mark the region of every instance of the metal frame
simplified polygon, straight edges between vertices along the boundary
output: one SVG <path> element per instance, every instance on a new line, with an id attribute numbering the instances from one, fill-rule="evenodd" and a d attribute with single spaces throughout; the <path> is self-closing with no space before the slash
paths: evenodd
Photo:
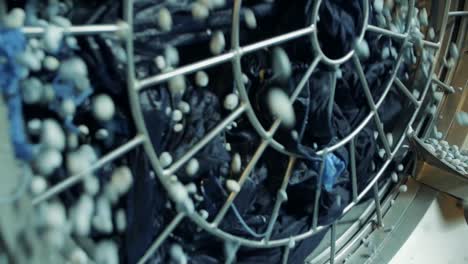
<path id="1" fill-rule="evenodd" d="M 362 40 L 367 32 L 381 34 L 402 41 L 402 46 L 391 75 L 387 81 L 383 94 L 377 102 L 373 101 L 360 61 L 354 49 L 340 59 L 330 59 L 321 50 L 317 33 L 316 24 L 320 0 L 315 5 L 311 24 L 307 27 L 242 47 L 239 46 L 239 29 L 241 0 L 234 1 L 231 43 L 232 49 L 225 53 L 140 80 L 136 79 L 135 72 L 133 37 L 133 0 L 124 0 L 124 22 L 113 25 L 97 25 L 75 26 L 66 29 L 64 33 L 73 35 L 88 34 L 113 33 L 123 36 L 127 58 L 127 85 L 132 114 L 138 133 L 132 140 L 104 156 L 85 172 L 72 176 L 52 187 L 32 201 L 35 206 L 84 179 L 87 174 L 120 157 L 129 151 L 139 146 L 143 147 L 159 180 L 167 190 L 171 185 L 169 178 L 200 150 L 231 123 L 241 116 L 245 114 L 261 137 L 262 141 L 238 180 L 241 187 L 267 147 L 271 147 L 291 157 L 278 193 L 278 197 L 285 191 L 297 154 L 289 151 L 273 138 L 281 123 L 280 119 L 276 120 L 268 130 L 261 125 L 250 103 L 242 78 L 241 59 L 243 55 L 303 37 L 309 36 L 312 40 L 312 49 L 317 54 L 291 96 L 290 99 L 293 103 L 320 62 L 337 68 L 351 59 L 355 65 L 371 111 L 357 128 L 344 138 L 333 145 L 317 151 L 317 155 L 324 157 L 329 153 L 347 145 L 350 149 L 353 201 L 344 209 L 343 215 L 350 211 L 373 188 L 376 204 L 376 209 L 379 222 L 382 226 L 382 213 L 379 204 L 379 188 L 377 183 L 405 141 L 408 131 L 412 131 L 412 126 L 430 87 L 431 78 L 428 79 L 420 100 L 415 99 L 405 86 L 395 77 L 402 63 L 404 50 L 410 47 L 410 33 L 415 1 L 410 0 L 404 33 L 400 33 L 368 24 L 369 8 L 369 0 L 362 0 L 365 13 L 363 28 L 358 40 Z M 232 62 L 236 85 L 241 101 L 240 105 L 187 152 L 170 166 L 164 169 L 161 165 L 151 141 L 142 113 L 139 98 L 140 92 L 167 81 L 176 76 L 188 74 L 220 64 L 226 62 Z M 318 204 L 316 204 L 313 216 L 313 228 L 303 233 L 290 237 L 272 240 L 270 238 L 280 207 L 284 200 L 278 198 L 274 206 L 265 237 L 260 240 L 253 240 L 227 233 L 218 227 L 238 193 L 231 192 L 212 223 L 206 221 L 199 213 L 181 210 L 148 250 L 139 263 L 143 263 L 153 254 L 183 219 L 187 217 L 206 231 L 218 237 L 242 246 L 261 248 L 284 247 L 283 263 L 287 263 L 290 246 L 296 242 L 307 238 L 329 226 L 317 226 Z M 358 194 L 356 181 L 355 138 L 372 119 L 376 123 L 379 135 L 386 152 L 385 161 L 368 186 Z M 378 113 L 380 107 L 394 84 L 416 108 L 407 127 L 393 149 L 389 146 Z M 437 43 L 424 40 L 424 45 L 436 49 L 436 60 L 439 56 L 441 40 Z M 29 35 L 41 34 L 44 30 L 36 28 L 23 28 L 24 32 Z M 446 12 L 451 16 L 465 15 L 465 12 L 448 12 L 451 0 L 446 0 Z M 335 255 L 335 238 L 332 231 L 331 242 L 331 260 Z M 443 37 L 447 20 L 445 16 L 441 32 Z M 333 93 L 337 82 L 332 80 L 331 88 Z M 315 197 L 320 197 L 320 184 Z M 435 71 L 432 66 L 429 77 Z M 334 231 L 335 223 L 331 224 Z"/>

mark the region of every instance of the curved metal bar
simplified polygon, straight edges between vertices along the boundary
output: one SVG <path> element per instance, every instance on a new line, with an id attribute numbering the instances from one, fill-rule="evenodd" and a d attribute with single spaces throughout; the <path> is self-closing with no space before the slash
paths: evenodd
<path id="1" fill-rule="evenodd" d="M 129 97 L 129 101 L 131 108 L 131 113 L 138 131 L 145 139 L 143 145 L 145 151 L 149 161 L 159 180 L 165 189 L 168 191 L 172 183 L 169 181 L 169 177 L 164 177 L 164 172 L 153 146 L 144 120 L 138 94 L 135 88 L 136 84 L 135 69 L 134 56 L 133 33 L 133 0 L 125 0 L 124 9 L 124 20 L 129 25 L 127 34 L 125 40 L 125 44 L 127 59 L 127 90 Z"/>
<path id="2" fill-rule="evenodd" d="M 372 25 L 368 25 L 368 31 L 371 32 L 379 34 L 381 34 L 394 38 L 401 39 L 405 39 L 408 35 L 408 33 L 403 34 L 401 33 L 395 32 L 387 29 L 381 28 L 377 26 Z"/>
<path id="3" fill-rule="evenodd" d="M 268 133 L 258 119 L 251 105 L 246 88 L 242 79 L 241 54 L 242 53 L 238 52 L 232 62 L 234 75 L 236 86 L 243 103 L 247 106 L 246 113 L 249 120 L 254 128 L 265 141 L 266 139 L 272 148 L 289 155 L 293 155 L 295 154 L 286 152 L 284 146 L 278 142 L 272 137 L 276 130 L 270 129 L 271 133 Z M 240 49 L 239 44 L 239 29 L 240 11 L 242 0 L 238 0 L 234 2 L 232 29 L 231 47 L 234 51 Z M 293 94 L 294 100 L 298 96 L 301 90 L 317 65 L 320 61 L 321 57 L 319 55 L 309 67 L 308 74 L 304 76 Z M 315 31 L 315 25 L 308 26 L 312 31 Z M 305 76 L 309 76 L 306 79 Z"/>
<path id="4" fill-rule="evenodd" d="M 374 112 L 371 111 L 364 119 L 355 129 L 353 132 L 352 132 L 346 137 L 340 140 L 333 145 L 329 147 L 328 148 L 329 151 L 333 151 L 344 146 L 345 145 L 353 138 L 363 130 L 374 116 Z M 376 107 L 378 110 L 383 103 L 392 86 L 392 82 L 390 81 L 385 89 L 382 95 L 379 99 L 376 104 Z M 395 78 L 397 73 L 397 69 L 401 66 L 402 62 L 402 56 L 399 57 L 401 58 L 397 59 L 397 63 L 391 77 L 390 76 L 391 80 Z M 323 149 L 318 151 L 317 150 L 317 155 L 321 155 L 323 153 Z"/>
<path id="5" fill-rule="evenodd" d="M 240 62 L 240 57 L 236 56 L 233 61 L 233 68 L 237 86 L 240 94 L 247 106 L 247 115 L 252 124 L 259 134 L 265 139 L 269 141 L 271 147 L 284 154 L 298 156 L 298 154 L 288 151 L 284 146 L 269 135 L 260 123 L 253 110 L 251 107 L 245 87 L 242 80 L 242 74 Z M 414 11 L 414 0 L 410 0 L 410 9 L 409 7 L 405 28 L 405 34 L 400 35 L 405 37 L 405 41 L 402 46 L 398 60 L 393 73 L 387 86 L 382 96 L 376 105 L 376 109 L 380 109 L 379 108 L 389 91 L 393 81 L 402 62 L 402 51 L 406 46 L 407 41 L 408 41 L 411 22 L 410 18 Z M 361 131 L 374 116 L 372 111 L 353 132 L 347 137 L 339 141 L 332 146 L 329 146 L 329 152 L 335 150 L 345 145 L 352 138 Z M 240 0 L 235 2 L 235 6 L 233 14 L 233 24 L 232 29 L 233 37 L 231 45 L 233 48 L 238 46 L 239 40 L 238 32 L 239 28 L 239 20 L 238 16 L 242 0 Z M 358 40 L 363 38 L 370 25 L 367 24 L 368 17 L 366 18 L 364 23 L 368 26 L 364 27 Z M 320 54 L 316 59 L 324 60 L 324 58 Z M 319 155 L 323 154 L 323 150 L 321 150 L 316 153 Z M 367 7 L 369 3 L 365 2 L 363 6 Z M 237 14 L 236 11 L 236 5 L 238 5 Z M 375 28 L 372 25 L 371 30 Z"/>
<path id="6" fill-rule="evenodd" d="M 452 11 L 447 14 L 450 16 L 468 16 L 468 11 Z"/>
<path id="7" fill-rule="evenodd" d="M 352 58 L 355 53 L 355 49 L 353 49 L 346 54 L 342 57 L 337 59 L 332 59 L 327 56 L 321 49 L 317 33 L 317 30 L 312 33 L 312 46 L 314 50 L 319 56 L 323 58 L 323 62 L 328 65 L 335 66 L 340 65 Z M 357 44 L 362 41 L 365 35 L 366 29 L 368 28 L 369 10 L 369 0 L 362 0 L 364 11 L 364 16 L 363 25 L 359 37 L 355 40 Z M 311 25 L 317 25 L 317 20 L 319 16 L 319 11 L 322 1 L 318 0 L 315 4 L 313 11 Z"/>

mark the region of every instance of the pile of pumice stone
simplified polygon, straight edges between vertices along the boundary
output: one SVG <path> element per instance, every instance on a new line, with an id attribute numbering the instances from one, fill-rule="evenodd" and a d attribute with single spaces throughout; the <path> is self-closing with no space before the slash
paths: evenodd
<path id="1" fill-rule="evenodd" d="M 446 162 L 462 174 L 467 174 L 468 170 L 468 150 L 462 150 L 456 145 L 450 145 L 447 141 L 443 140 L 438 140 L 433 138 L 425 139 L 425 143 L 428 150 L 442 160 Z"/>

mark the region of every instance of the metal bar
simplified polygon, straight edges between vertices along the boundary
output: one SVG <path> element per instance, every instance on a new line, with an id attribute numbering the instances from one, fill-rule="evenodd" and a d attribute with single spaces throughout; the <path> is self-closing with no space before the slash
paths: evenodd
<path id="1" fill-rule="evenodd" d="M 452 11 L 448 13 L 448 16 L 468 16 L 468 11 Z"/>
<path id="2" fill-rule="evenodd" d="M 265 243 L 269 243 L 268 242 L 271 236 L 272 231 L 277 219 L 281 205 L 284 201 L 285 201 L 283 196 L 282 198 L 283 193 L 285 193 L 287 185 L 288 185 L 290 177 L 292 173 L 296 159 L 295 157 L 290 157 L 287 169 L 281 185 L 279 191 L 278 189 L 277 197 L 269 222 L 266 233 L 265 234 Z"/>
<path id="3" fill-rule="evenodd" d="M 407 36 L 407 34 L 405 34 L 394 32 L 390 30 L 382 28 L 372 25 L 369 24 L 367 27 L 367 30 L 374 33 L 383 34 L 388 36 L 391 37 L 399 39 L 405 39 Z"/>
<path id="4" fill-rule="evenodd" d="M 32 200 L 32 204 L 36 205 L 62 192 L 82 180 L 91 173 L 96 170 L 100 168 L 107 163 L 112 161 L 118 158 L 141 144 L 145 141 L 145 137 L 142 135 L 138 135 L 133 139 L 116 149 L 112 151 L 104 156 L 91 166 L 85 170 L 78 174 L 71 176 L 50 188 L 46 191 Z"/>
<path id="5" fill-rule="evenodd" d="M 292 102 L 296 102 L 295 101 L 300 93 L 301 93 L 305 85 L 310 78 L 313 72 L 317 66 L 321 59 L 321 57 L 318 57 L 314 59 L 314 60 L 308 68 L 306 72 L 295 89 L 293 93 L 290 98 L 291 103 Z"/>
<path id="6" fill-rule="evenodd" d="M 450 50 L 449 46 L 444 49 L 440 48 L 439 51 L 440 55 L 441 55 L 439 60 L 434 60 L 434 62 L 438 62 L 441 64 L 436 75 L 437 76 L 441 76 L 445 68 L 448 72 L 450 72 L 448 68 L 447 70 L 446 59 L 448 56 Z M 441 31 L 438 39 L 441 42 L 445 40 L 449 41 L 453 39 L 453 35 L 455 30 L 456 22 L 455 24 L 453 20 L 450 24 L 448 23 L 444 26 L 449 28 L 440 28 L 445 31 L 443 35 Z M 448 15 L 443 18 L 448 20 L 449 16 Z"/>
<path id="7" fill-rule="evenodd" d="M 69 35 L 94 35 L 106 33 L 114 33 L 120 31 L 118 30 L 123 30 L 122 27 L 116 24 L 105 24 L 101 25 L 83 25 L 77 26 L 63 27 L 64 34 Z M 37 27 L 27 26 L 20 29 L 25 35 L 32 36 L 38 36 L 43 34 L 47 31 L 45 27 Z"/>
<path id="8" fill-rule="evenodd" d="M 232 251 L 227 250 L 225 254 L 225 264 L 233 264 L 236 258 L 236 254 L 239 248 L 239 243 L 229 241 L 225 241 L 225 247 L 230 247 L 230 250 Z M 228 245 L 228 244 L 232 244 L 233 245 Z"/>
<path id="9" fill-rule="evenodd" d="M 440 48 L 440 44 L 441 46 L 440 42 L 433 42 L 425 40 L 423 41 L 423 45 L 428 47 L 437 49 Z"/>
<path id="10" fill-rule="evenodd" d="M 156 251 L 159 247 L 173 231 L 183 219 L 186 215 L 183 213 L 178 213 L 174 219 L 169 224 L 157 238 L 140 259 L 137 264 L 144 264 Z"/>
<path id="11" fill-rule="evenodd" d="M 282 264 L 287 264 L 288 262 L 289 257 L 290 247 L 289 245 L 286 245 L 284 250 L 282 260 Z"/>
<path id="12" fill-rule="evenodd" d="M 184 75 L 188 74 L 220 64 L 228 61 L 232 59 L 235 55 L 235 51 L 230 51 L 224 54 L 193 63 L 185 66 L 180 67 L 176 69 L 137 81 L 135 87 L 136 90 L 139 91 L 150 86 L 159 84 L 179 75 Z"/>
<path id="13" fill-rule="evenodd" d="M 391 150 L 386 137 L 378 112 L 378 110 L 375 104 L 366 79 L 365 75 L 363 71 L 362 66 L 356 54 L 353 58 L 354 63 L 364 90 L 367 100 L 372 112 L 374 112 L 374 120 L 380 137 L 383 144 L 388 157 L 392 156 L 391 155 Z"/>
<path id="14" fill-rule="evenodd" d="M 321 194 L 322 184 L 322 179 L 324 171 L 325 164 L 325 160 L 328 154 L 328 150 L 326 147 L 324 153 L 322 156 L 322 161 L 320 167 L 319 175 L 317 180 L 317 184 L 316 188 L 313 212 L 312 227 L 313 230 L 316 230 L 318 222 L 319 206 L 319 202 Z"/>
<path id="15" fill-rule="evenodd" d="M 378 185 L 378 181 L 376 181 L 376 182 L 373 186 L 374 195 L 375 207 L 376 207 L 377 223 L 379 227 L 383 227 L 384 226 L 383 222 L 381 205 L 380 202 Z"/>
<path id="16" fill-rule="evenodd" d="M 350 149 L 351 169 L 352 185 L 352 189 L 353 201 L 356 202 L 357 202 L 358 191 L 357 186 L 356 164 L 356 159 L 355 154 L 356 150 L 355 145 L 355 138 L 353 138 L 350 142 Z"/>
<path id="17" fill-rule="evenodd" d="M 257 149 L 252 158 L 249 162 L 247 166 L 240 177 L 238 183 L 241 187 L 251 172 L 262 155 L 264 151 L 268 145 L 268 142 L 264 139 Z M 211 224 L 213 227 L 217 227 L 222 220 L 236 197 L 238 193 L 234 192 L 231 192 L 227 199 Z"/>
<path id="18" fill-rule="evenodd" d="M 433 76 L 432 80 L 434 83 L 443 88 L 445 92 L 450 94 L 455 93 L 455 89 L 454 88 L 439 80 L 438 78 L 434 77 Z"/>
<path id="19" fill-rule="evenodd" d="M 174 174 L 175 172 L 187 162 L 199 151 L 204 147 L 215 137 L 224 130 L 224 129 L 244 112 L 246 108 L 245 104 L 242 104 L 234 111 L 214 128 L 198 142 L 185 153 L 184 155 L 171 165 L 168 169 L 164 170 L 164 175 L 166 176 Z"/>
<path id="20" fill-rule="evenodd" d="M 247 91 L 242 77 L 243 75 L 241 63 L 241 53 L 236 53 L 234 57 L 231 61 L 232 71 L 233 69 L 233 75 L 235 82 L 235 86 L 239 94 L 241 101 L 247 104 L 248 108 L 246 112 L 247 117 L 253 127 L 258 133 L 262 139 L 271 142 L 271 137 L 260 122 L 257 117 L 250 103 L 249 95 Z M 231 49 L 237 51 L 241 50 L 240 43 L 240 38 L 239 34 L 240 30 L 240 12 L 242 4 L 242 0 L 234 1 L 232 14 L 231 37 Z M 279 126 L 280 121 L 276 122 Z"/>
<path id="21" fill-rule="evenodd" d="M 336 222 L 335 222 L 331 225 L 330 240 L 330 264 L 334 264 L 335 263 L 336 247 Z"/>
<path id="22" fill-rule="evenodd" d="M 240 48 L 240 55 L 241 55 L 259 50 L 270 46 L 275 45 L 292 40 L 305 36 L 311 33 L 315 30 L 315 27 L 316 26 L 312 25 L 307 27 L 287 33 L 268 39 L 255 43 Z"/>
<path id="23" fill-rule="evenodd" d="M 168 72 L 159 74 L 155 76 L 146 78 L 137 82 L 136 89 L 139 90 L 146 88 L 152 85 L 156 85 L 176 76 L 188 74 L 220 64 L 231 60 L 236 56 L 240 56 L 265 48 L 298 38 L 309 34 L 315 30 L 315 26 L 308 26 L 308 27 L 294 31 L 271 38 L 229 51 L 226 53 L 210 58 L 187 65 Z"/>
<path id="24" fill-rule="evenodd" d="M 397 78 L 396 77 L 394 81 L 396 85 L 402 92 L 402 93 L 406 95 L 414 105 L 418 106 L 420 103 L 413 95 L 403 83 Z"/>

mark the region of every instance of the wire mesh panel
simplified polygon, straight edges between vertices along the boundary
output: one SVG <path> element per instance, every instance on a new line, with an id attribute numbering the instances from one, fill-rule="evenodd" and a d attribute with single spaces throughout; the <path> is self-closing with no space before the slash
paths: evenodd
<path id="1" fill-rule="evenodd" d="M 377 103 L 373 101 L 360 61 L 354 49 L 340 59 L 331 59 L 326 56 L 321 49 L 317 35 L 316 22 L 321 1 L 316 1 L 311 26 L 278 36 L 243 47 L 239 47 L 239 28 L 241 1 L 235 1 L 233 10 L 232 43 L 231 51 L 169 72 L 129 84 L 130 90 L 132 86 L 138 91 L 167 80 L 175 76 L 195 72 L 225 61 L 232 61 L 236 84 L 241 100 L 241 104 L 237 110 L 222 123 L 207 135 L 207 139 L 211 138 L 244 112 L 263 139 L 262 142 L 237 182 L 241 187 L 265 149 L 269 146 L 291 157 L 290 163 L 292 164 L 297 153 L 292 153 L 274 139 L 274 135 L 281 123 L 281 119 L 277 119 L 269 129 L 263 128 L 251 106 L 242 76 L 241 57 L 256 50 L 269 47 L 301 37 L 311 37 L 316 57 L 290 97 L 290 102 L 294 103 L 304 84 L 319 63 L 324 63 L 339 69 L 340 65 L 351 59 L 354 63 L 371 111 L 363 123 L 348 136 L 337 143 L 322 150 L 317 151 L 317 155 L 321 155 L 323 160 L 327 153 L 347 144 L 351 144 L 351 153 L 354 153 L 353 139 L 372 118 L 375 123 L 386 153 L 386 161 L 370 184 L 359 194 L 355 194 L 356 199 L 344 210 L 344 214 L 348 211 L 373 188 L 378 205 L 378 179 L 384 172 L 403 143 L 405 138 L 405 134 L 399 139 L 395 147 L 391 150 L 379 116 L 378 109 L 382 104 L 386 96 L 395 83 L 407 99 L 417 106 L 414 117 L 419 109 L 422 102 L 414 97 L 396 76 L 403 59 L 403 52 L 411 47 L 412 33 L 411 20 L 414 16 L 414 1 L 410 1 L 406 21 L 405 29 L 402 34 L 368 24 L 369 1 L 363 1 L 365 15 L 362 32 L 356 42 L 361 42 L 366 32 L 371 32 L 389 36 L 402 42 L 400 53 L 396 61 L 395 67 L 389 77 L 387 87 Z M 195 222 L 211 233 L 224 239 L 234 241 L 243 246 L 260 247 L 269 247 L 282 246 L 286 247 L 284 262 L 287 262 L 288 245 L 293 241 L 304 239 L 312 235 L 325 226 L 317 227 L 318 199 L 316 199 L 313 228 L 307 232 L 291 237 L 271 241 L 269 235 L 276 219 L 278 210 L 284 199 L 277 199 L 264 240 L 250 240 L 225 233 L 217 227 L 232 204 L 239 191 L 230 193 L 225 203 L 211 223 L 207 222 L 197 212 L 184 212 Z M 188 161 L 201 146 L 197 145 L 179 161 L 176 161 L 173 166 L 164 171 L 156 158 L 155 151 L 149 146 L 150 156 L 154 157 L 153 164 L 155 171 L 159 172 L 161 181 L 165 181 L 168 176 L 176 172 L 184 162 Z M 282 195 L 289 176 L 286 171 L 282 186 L 278 192 L 278 198 Z M 437 48 L 440 44 L 424 40 L 423 45 Z M 382 225 L 380 207 L 376 206 L 380 225 Z M 320 183 L 316 192 L 316 197 L 320 196 Z M 406 126 L 409 131 L 415 118 Z M 425 98 L 428 85 L 420 98 Z M 127 43 L 127 47 L 131 55 L 131 43 Z M 144 124 L 140 123 L 141 130 L 145 131 Z M 335 90 L 335 84 L 329 88 Z M 335 254 L 332 249 L 332 258 Z M 353 179 L 357 176 L 353 174 Z M 355 185 L 352 190 L 356 190 Z"/>

